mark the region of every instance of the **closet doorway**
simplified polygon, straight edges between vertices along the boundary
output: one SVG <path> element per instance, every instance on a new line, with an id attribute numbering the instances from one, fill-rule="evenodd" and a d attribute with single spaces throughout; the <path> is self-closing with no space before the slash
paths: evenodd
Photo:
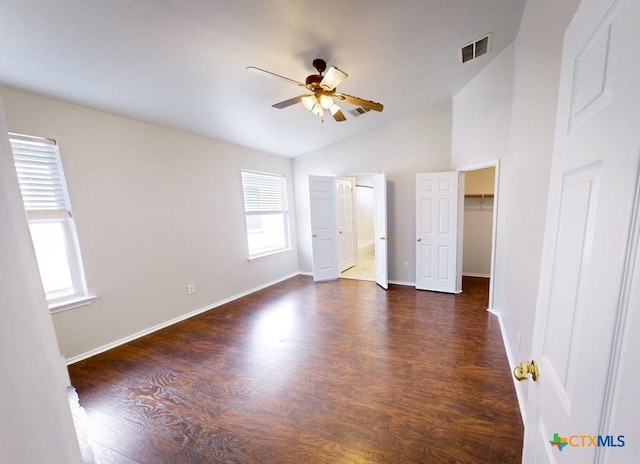
<path id="1" fill-rule="evenodd" d="M 497 203 L 499 163 L 495 162 L 484 165 L 461 170 L 464 174 L 464 199 L 461 212 L 463 223 L 462 260 L 463 292 L 465 291 L 465 283 L 469 286 L 488 285 L 489 289 L 488 309 L 492 309 L 495 246 L 496 210 Z M 486 283 L 482 282 L 486 278 Z"/>

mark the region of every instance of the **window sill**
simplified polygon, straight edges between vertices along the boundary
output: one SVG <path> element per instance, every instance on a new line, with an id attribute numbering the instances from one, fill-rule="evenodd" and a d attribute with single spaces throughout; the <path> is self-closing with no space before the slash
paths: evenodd
<path id="1" fill-rule="evenodd" d="M 260 260 L 273 256 L 293 251 L 293 248 L 288 248 L 284 249 L 257 255 L 247 258 L 247 261 L 251 262 Z"/>
<path id="2" fill-rule="evenodd" d="M 50 303 L 49 306 L 50 312 L 53 314 L 80 307 L 88 305 L 92 303 L 98 296 L 91 295 L 84 296 L 74 297 L 67 299 Z"/>

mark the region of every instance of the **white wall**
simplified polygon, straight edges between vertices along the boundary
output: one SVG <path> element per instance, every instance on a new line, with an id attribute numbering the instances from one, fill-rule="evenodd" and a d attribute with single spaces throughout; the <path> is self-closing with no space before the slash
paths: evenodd
<path id="1" fill-rule="evenodd" d="M 496 276 L 500 290 L 496 291 L 495 300 L 502 314 L 510 346 L 517 347 L 517 333 L 522 336 L 522 347 L 520 357 L 527 359 L 530 352 L 542 247 L 550 164 L 553 147 L 561 60 L 564 32 L 580 1 L 557 2 L 552 0 L 541 0 L 534 2 L 527 2 L 515 47 L 513 101 L 510 135 L 509 156 L 501 166 L 502 180 L 500 194 L 498 239 L 502 248 L 498 264 L 500 271 Z"/>
<path id="2" fill-rule="evenodd" d="M 502 315 L 508 354 L 520 360 L 529 358 L 538 283 L 550 165 L 553 143 L 563 34 L 578 4 L 578 0 L 563 2 L 541 0 L 527 2 L 517 40 L 491 63 L 466 87 L 453 100 L 452 166 L 457 168 L 500 159 L 500 174 L 495 278 L 494 309 Z M 518 353 L 518 335 L 522 338 L 521 349 Z"/>
<path id="3" fill-rule="evenodd" d="M 388 184 L 388 234 L 391 238 L 389 242 L 389 279 L 394 281 L 415 283 L 415 172 L 449 170 L 451 145 L 451 101 L 445 101 L 396 121 L 296 158 L 293 162 L 294 170 L 299 248 L 299 269 L 304 272 L 312 272 L 311 233 L 310 229 L 308 175 L 349 174 L 383 172 L 387 174 Z M 409 270 L 404 269 L 404 262 L 409 262 Z M 375 114 L 368 114 L 361 117 L 375 117 Z"/>
<path id="4" fill-rule="evenodd" d="M 249 169 L 285 174 L 289 181 L 289 196 L 293 201 L 291 160 L 182 132 L 164 128 L 27 93 L 0 87 L 9 131 L 51 138 L 58 140 L 68 185 L 89 289 L 99 297 L 91 305 L 54 314 L 53 318 L 61 351 L 68 358 L 80 355 L 276 280 L 297 273 L 297 252 L 293 251 L 248 263 L 240 170 Z M 186 296 L 186 284 L 196 284 L 196 295 Z M 295 214 L 290 220 L 295 228 Z"/>
<path id="5" fill-rule="evenodd" d="M 464 212 L 463 259 L 463 275 L 481 277 L 489 277 L 491 269 L 491 259 L 493 216 L 492 198 L 484 200 L 476 198 L 465 199 Z"/>
<path id="6" fill-rule="evenodd" d="M 52 463 L 78 463 L 82 462 L 67 398 L 66 387 L 69 383 L 68 375 L 57 345 L 51 320 L 40 281 L 34 252 L 23 208 L 2 112 L 0 104 L 0 368 L 4 374 L 0 387 L 0 416 L 2 423 L 0 434 L 0 462 L 29 464 Z"/>
<path id="7" fill-rule="evenodd" d="M 513 71 L 515 48 L 512 43 L 496 57 L 465 87 L 453 98 L 453 121 L 451 163 L 454 168 L 466 168 L 502 158 L 507 154 L 509 147 L 512 106 Z"/>

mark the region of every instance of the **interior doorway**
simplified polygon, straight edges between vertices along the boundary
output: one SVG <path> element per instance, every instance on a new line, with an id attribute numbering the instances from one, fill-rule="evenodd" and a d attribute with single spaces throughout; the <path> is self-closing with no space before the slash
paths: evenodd
<path id="1" fill-rule="evenodd" d="M 497 202 L 499 165 L 497 161 L 482 165 L 461 169 L 464 179 L 462 183 L 464 195 L 463 195 L 460 214 L 463 223 L 462 232 L 462 260 L 463 292 L 470 286 L 487 285 L 489 289 L 488 309 L 493 308 L 493 281 L 496 232 Z"/>
<path id="2" fill-rule="evenodd" d="M 352 243 L 349 247 L 345 242 L 347 235 L 342 227 L 344 220 L 340 217 L 343 213 L 355 210 L 355 187 L 351 196 L 353 204 L 349 208 L 348 204 L 338 202 L 339 193 L 337 188 L 339 179 L 345 177 L 309 175 L 310 210 L 313 264 L 313 277 L 315 282 L 338 279 L 346 268 L 340 268 L 338 256 L 341 250 L 353 250 L 354 260 L 356 252 L 356 234 L 353 234 Z M 387 214 L 387 182 L 385 173 L 353 175 L 354 183 L 356 178 L 368 177 L 372 178 L 374 197 L 374 259 L 375 259 L 373 280 L 384 289 L 388 289 L 388 257 Z"/>
<path id="3" fill-rule="evenodd" d="M 355 187 L 353 192 L 355 232 L 354 237 L 355 259 L 355 264 L 349 268 L 341 272 L 340 277 L 353 279 L 375 281 L 375 191 L 374 178 L 371 176 L 360 176 L 355 178 Z"/>

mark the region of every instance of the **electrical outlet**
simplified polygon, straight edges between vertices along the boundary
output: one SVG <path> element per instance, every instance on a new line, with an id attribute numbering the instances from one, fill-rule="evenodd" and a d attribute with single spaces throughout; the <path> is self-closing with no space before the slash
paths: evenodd
<path id="1" fill-rule="evenodd" d="M 191 295 L 195 293 L 196 292 L 195 285 L 196 284 L 191 284 L 187 285 L 187 295 Z"/>
<path id="2" fill-rule="evenodd" d="M 409 270 L 409 263 L 407 262 L 405 262 L 404 267 L 405 270 Z"/>

